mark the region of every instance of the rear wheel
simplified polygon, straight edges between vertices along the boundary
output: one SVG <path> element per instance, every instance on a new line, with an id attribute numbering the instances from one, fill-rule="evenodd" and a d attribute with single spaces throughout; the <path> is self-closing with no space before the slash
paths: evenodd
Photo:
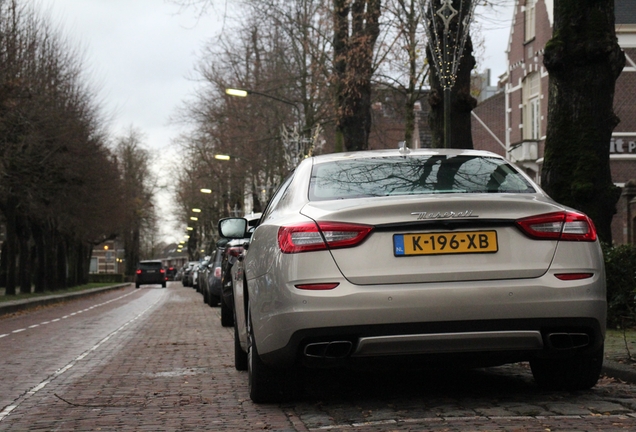
<path id="1" fill-rule="evenodd" d="M 230 327 L 234 325 L 234 315 L 232 309 L 228 306 L 227 306 L 226 302 L 222 299 L 220 303 L 221 303 L 221 323 L 223 327 Z"/>
<path id="2" fill-rule="evenodd" d="M 140 288 L 140 284 L 138 283 L 136 283 L 136 288 Z"/>
<path id="3" fill-rule="evenodd" d="M 259 355 L 255 340 L 250 316 L 248 314 L 248 351 L 247 355 L 248 377 L 248 384 L 250 397 L 254 403 L 273 403 L 291 400 L 298 395 L 298 381 L 297 372 L 294 368 L 282 370 L 272 368 L 263 362 Z"/>
<path id="4" fill-rule="evenodd" d="M 161 284 L 162 288 L 166 288 L 166 282 L 165 281 Z"/>
<path id="5" fill-rule="evenodd" d="M 604 354 L 604 347 L 603 345 L 597 350 L 587 354 L 564 358 L 553 358 L 549 359 L 537 358 L 530 360 L 530 365 L 535 381 L 540 387 L 553 390 L 586 390 L 596 385 L 601 373 Z"/>

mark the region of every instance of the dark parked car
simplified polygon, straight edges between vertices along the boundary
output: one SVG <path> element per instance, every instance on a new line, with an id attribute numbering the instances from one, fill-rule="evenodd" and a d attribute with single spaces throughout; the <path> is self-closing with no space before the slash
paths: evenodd
<path id="1" fill-rule="evenodd" d="M 234 325 L 234 306 L 232 280 L 231 269 L 234 264 L 243 251 L 243 245 L 249 241 L 249 237 L 239 239 L 234 239 L 228 242 L 224 250 L 222 264 L 222 290 L 221 313 L 221 322 L 223 327 L 229 327 Z M 245 216 L 245 218 L 248 222 L 248 226 L 252 229 L 257 225 L 261 217 L 261 213 L 252 213 Z"/>
<path id="2" fill-rule="evenodd" d="M 198 264 L 198 262 L 196 261 L 191 261 L 187 263 L 183 266 L 182 273 L 182 279 L 181 279 L 183 287 L 192 287 L 193 283 L 192 278 L 192 272 L 194 268 L 194 266 Z"/>
<path id="3" fill-rule="evenodd" d="M 136 288 L 138 288 L 142 285 L 151 284 L 161 284 L 162 287 L 166 288 L 166 273 L 161 261 L 140 261 L 136 273 L 136 281 L 135 279 Z"/>
<path id="4" fill-rule="evenodd" d="M 222 274 L 221 269 L 223 254 L 225 248 L 222 246 L 218 246 L 209 261 L 205 275 L 206 281 L 205 286 L 202 290 L 202 295 L 203 293 L 205 303 L 211 306 L 218 306 L 221 297 L 222 287 Z"/>

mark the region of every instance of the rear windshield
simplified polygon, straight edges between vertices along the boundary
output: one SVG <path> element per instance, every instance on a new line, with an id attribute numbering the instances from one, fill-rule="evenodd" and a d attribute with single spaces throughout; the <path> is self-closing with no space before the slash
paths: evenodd
<path id="1" fill-rule="evenodd" d="M 160 262 L 140 262 L 139 265 L 139 269 L 145 270 L 160 269 L 162 268 L 162 263 Z"/>
<path id="2" fill-rule="evenodd" d="M 450 193 L 534 193 L 535 190 L 518 171 L 503 159 L 468 155 L 455 156 L 435 155 L 365 158 L 321 163 L 313 167 L 309 193 L 310 200 L 315 201 L 362 197 Z"/>

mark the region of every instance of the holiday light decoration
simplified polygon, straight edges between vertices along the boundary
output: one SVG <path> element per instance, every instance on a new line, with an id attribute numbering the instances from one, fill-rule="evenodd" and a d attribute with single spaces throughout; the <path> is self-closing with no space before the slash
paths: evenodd
<path id="1" fill-rule="evenodd" d="M 455 83 L 460 62 L 469 33 L 470 25 L 472 21 L 477 0 L 420 0 L 422 14 L 426 22 L 426 32 L 435 70 L 444 93 L 444 148 L 450 147 L 451 139 L 450 117 L 451 113 L 451 90 Z"/>

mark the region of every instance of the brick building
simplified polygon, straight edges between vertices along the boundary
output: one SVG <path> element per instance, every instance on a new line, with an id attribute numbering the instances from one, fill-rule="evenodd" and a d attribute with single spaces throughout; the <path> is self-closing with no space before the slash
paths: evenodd
<path id="1" fill-rule="evenodd" d="M 539 183 L 546 135 L 548 99 L 548 73 L 543 64 L 543 50 L 552 33 L 554 0 L 516 0 L 507 51 L 508 59 L 507 71 L 499 80 L 500 92 L 480 104 L 473 112 L 473 140 L 475 148 L 488 150 L 504 155 L 512 160 Z M 613 181 L 622 188 L 631 179 L 636 179 L 636 0 L 615 0 L 616 31 L 619 42 L 627 57 L 626 65 L 616 84 L 614 110 L 621 120 L 620 124 L 615 128 L 610 146 L 610 163 Z M 618 244 L 634 243 L 634 235 L 629 239 L 627 234 L 632 232 L 636 207 L 632 196 L 624 193 L 617 205 L 617 211 L 612 228 L 614 242 Z M 632 222 L 628 226 L 628 213 Z"/>

